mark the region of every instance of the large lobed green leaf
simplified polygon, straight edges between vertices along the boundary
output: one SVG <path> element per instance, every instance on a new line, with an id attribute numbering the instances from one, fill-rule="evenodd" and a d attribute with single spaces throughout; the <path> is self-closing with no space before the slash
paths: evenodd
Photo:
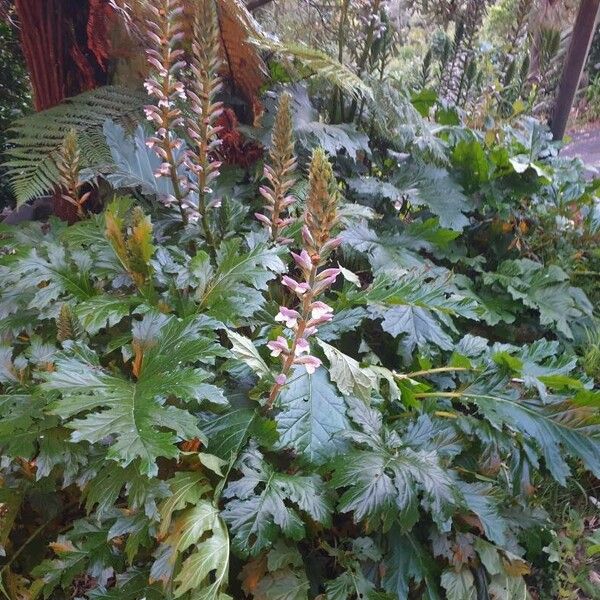
<path id="1" fill-rule="evenodd" d="M 476 403 L 483 415 L 495 425 L 522 433 L 541 451 L 546 467 L 557 481 L 564 485 L 570 473 L 565 454 L 581 460 L 588 470 L 600 477 L 600 420 L 597 409 L 592 405 L 585 405 L 576 400 L 562 397 L 549 399 L 545 404 L 537 401 L 520 398 L 517 392 L 510 392 L 506 380 L 488 373 L 483 375 L 459 393 L 467 400 Z"/>
<path id="2" fill-rule="evenodd" d="M 232 482 L 224 489 L 223 496 L 228 499 L 222 515 L 233 531 L 233 545 L 237 552 L 244 556 L 254 555 L 271 546 L 278 536 L 280 531 L 286 536 L 297 541 L 305 536 L 305 526 L 301 515 L 306 514 L 312 519 L 326 526 L 330 524 L 332 506 L 324 488 L 322 480 L 316 475 L 305 476 L 278 472 L 273 466 L 266 462 L 260 451 L 252 445 L 239 459 L 237 466 L 243 477 Z"/>
<path id="3" fill-rule="evenodd" d="M 339 434 L 349 427 L 349 422 L 346 416 L 346 407 L 343 399 L 337 394 L 335 389 L 329 381 L 325 369 L 320 368 L 312 375 L 307 374 L 303 368 L 298 368 L 291 374 L 289 382 L 280 394 L 278 405 L 280 409 L 276 417 L 277 429 L 279 436 L 278 448 L 291 449 L 309 463 L 321 464 L 334 455 L 345 449 L 346 444 Z"/>
<path id="4" fill-rule="evenodd" d="M 109 458 L 117 460 L 125 466 L 139 458 L 141 472 L 151 475 L 157 475 L 156 459 L 160 457 L 175 458 L 179 453 L 176 443 L 185 439 L 204 438 L 192 413 L 166 402 L 168 396 L 173 396 L 185 401 L 193 400 L 216 399 L 205 386 L 206 375 L 195 367 L 183 366 L 200 361 L 211 363 L 216 355 L 223 354 L 223 349 L 214 342 L 213 334 L 209 337 L 202 333 L 202 323 L 195 318 L 184 320 L 164 317 L 158 313 L 149 313 L 134 326 L 134 343 L 141 361 L 137 378 L 133 379 L 109 372 L 101 366 L 95 354 L 87 347 L 79 343 L 69 343 L 65 352 L 57 358 L 54 371 L 48 375 L 45 389 L 59 392 L 61 396 L 53 405 L 52 412 L 60 417 L 73 432 L 71 437 L 74 442 L 85 440 L 93 444 L 110 440 Z M 82 413 L 86 414 L 82 418 L 72 419 Z"/>

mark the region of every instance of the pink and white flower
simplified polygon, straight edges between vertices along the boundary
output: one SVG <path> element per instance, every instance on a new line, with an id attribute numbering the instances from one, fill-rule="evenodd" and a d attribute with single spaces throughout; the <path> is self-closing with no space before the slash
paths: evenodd
<path id="1" fill-rule="evenodd" d="M 309 284 L 305 282 L 298 282 L 286 275 L 282 277 L 282 284 L 288 287 L 292 290 L 299 295 L 303 295 L 310 290 Z"/>
<path id="2" fill-rule="evenodd" d="M 330 268 L 322 271 L 318 274 L 316 279 L 319 281 L 329 280 L 331 279 L 335 280 L 341 271 L 339 268 Z"/>
<path id="3" fill-rule="evenodd" d="M 268 201 L 270 205 L 274 204 L 275 200 L 275 197 L 273 191 L 269 188 L 265 186 L 260 186 L 259 189 L 260 194 Z M 272 211 L 273 210 L 272 206 L 270 206 L 266 207 Z"/>
<path id="4" fill-rule="evenodd" d="M 299 356 L 303 354 L 308 354 L 310 351 L 310 347 L 309 343 L 306 338 L 302 337 L 297 340 L 294 355 Z"/>
<path id="5" fill-rule="evenodd" d="M 318 330 L 312 323 L 310 321 L 304 331 L 304 334 L 306 338 L 310 337 L 314 335 L 318 332 Z"/>
<path id="6" fill-rule="evenodd" d="M 332 285 L 336 280 L 341 271 L 335 267 L 331 269 L 327 269 L 320 273 L 317 277 L 317 282 L 313 290 L 314 294 L 316 295 L 320 294 Z"/>
<path id="7" fill-rule="evenodd" d="M 302 237 L 305 243 L 309 246 L 310 246 L 314 245 L 315 241 L 310 231 L 306 225 L 304 225 L 301 230 Z"/>
<path id="8" fill-rule="evenodd" d="M 289 347 L 288 340 L 282 336 L 278 336 L 276 340 L 271 341 L 267 343 L 267 347 L 271 350 L 271 356 L 276 357 L 280 356 L 282 354 L 286 355 L 289 354 Z"/>
<path id="9" fill-rule="evenodd" d="M 311 355 L 306 355 L 297 357 L 294 361 L 295 364 L 299 364 L 304 366 L 308 374 L 314 374 L 315 370 L 320 367 L 322 363 L 320 359 Z"/>
<path id="10" fill-rule="evenodd" d="M 260 213 L 255 213 L 254 217 L 265 225 L 269 227 L 271 227 L 272 223 L 270 219 L 265 215 Z"/>
<path id="11" fill-rule="evenodd" d="M 325 303 L 321 301 L 316 301 L 311 304 L 311 315 L 312 319 L 318 320 L 327 315 L 333 313 L 333 308 Z"/>
<path id="12" fill-rule="evenodd" d="M 165 176 L 170 176 L 171 172 L 171 166 L 168 162 L 163 162 L 159 168 L 155 173 L 155 177 L 158 178 Z"/>
<path id="13" fill-rule="evenodd" d="M 277 217 L 276 222 L 279 228 L 282 229 L 286 228 L 294 222 L 294 218 L 289 217 L 287 218 L 278 218 Z"/>
<path id="14" fill-rule="evenodd" d="M 324 315 L 318 319 L 311 319 L 308 324 L 317 331 L 317 326 L 324 324 L 333 320 L 333 315 L 331 314 L 327 314 L 325 315 Z"/>
<path id="15" fill-rule="evenodd" d="M 312 267 L 312 262 L 310 256 L 307 251 L 303 249 L 299 255 L 292 252 L 291 254 L 294 260 L 299 267 L 304 270 L 310 271 Z"/>
<path id="16" fill-rule="evenodd" d="M 342 238 L 341 237 L 337 237 L 330 240 L 325 243 L 323 247 L 323 252 L 333 250 L 340 246 L 342 242 Z"/>
<path id="17" fill-rule="evenodd" d="M 279 312 L 274 319 L 279 322 L 285 323 L 286 327 L 291 329 L 296 327 L 301 316 L 297 311 L 288 308 L 284 306 L 280 306 Z"/>

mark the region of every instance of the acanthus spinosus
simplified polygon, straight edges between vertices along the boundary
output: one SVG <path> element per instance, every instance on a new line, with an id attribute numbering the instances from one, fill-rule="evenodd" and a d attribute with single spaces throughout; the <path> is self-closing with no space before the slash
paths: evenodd
<path id="1" fill-rule="evenodd" d="M 81 162 L 81 155 L 75 130 L 71 130 L 67 134 L 64 139 L 59 153 L 57 157 L 56 165 L 60 176 L 61 196 L 65 201 L 74 206 L 77 212 L 77 217 L 81 219 L 85 216 L 85 209 L 84 207 L 90 196 L 91 192 L 82 193 L 81 190 L 84 184 L 80 178 Z"/>
<path id="2" fill-rule="evenodd" d="M 189 190 L 186 178 L 180 175 L 180 169 L 185 159 L 184 153 L 179 151 L 184 143 L 175 130 L 184 124 L 181 111 L 176 104 L 187 97 L 183 83 L 176 76 L 187 65 L 183 59 L 184 52 L 180 45 L 184 35 L 182 23 L 183 9 L 183 0 L 153 0 L 149 3 L 146 36 L 150 47 L 146 51 L 150 72 L 144 85 L 149 95 L 156 100 L 155 104 L 145 106 L 146 117 L 155 126 L 155 135 L 147 140 L 147 145 L 155 151 L 162 163 L 155 173 L 155 177 L 169 177 L 172 184 L 174 198 L 170 198 L 171 202 L 176 201 L 184 224 L 188 222 L 187 205 Z"/>
<path id="3" fill-rule="evenodd" d="M 310 354 L 310 338 L 318 332 L 319 326 L 333 319 L 333 309 L 319 298 L 335 281 L 340 271 L 336 268 L 323 268 L 331 251 L 341 244 L 340 238 L 332 237 L 332 230 L 337 221 L 337 193 L 332 168 L 323 150 L 319 148 L 314 151 L 309 169 L 309 190 L 302 231 L 303 247 L 300 253 L 292 253 L 295 264 L 301 276 L 296 279 L 289 275 L 283 276 L 281 283 L 295 294 L 297 301 L 297 308 L 281 306 L 275 319 L 286 327 L 285 333 L 267 344 L 272 356 L 277 357 L 281 360 L 281 368 L 270 391 L 267 403 L 268 409 L 273 406 L 293 367 L 302 365 L 310 375 L 321 365 L 321 360 Z"/>
<path id="4" fill-rule="evenodd" d="M 267 181 L 259 190 L 265 201 L 265 211 L 269 214 L 255 213 L 256 218 L 269 230 L 272 241 L 282 243 L 288 243 L 292 240 L 282 237 L 287 227 L 295 220 L 287 214 L 289 206 L 295 202 L 295 198 L 288 193 L 295 182 L 296 158 L 294 152 L 294 143 L 292 129 L 291 96 L 286 93 L 281 96 L 272 133 L 271 148 L 269 152 L 270 164 L 265 164 L 264 171 L 264 176 Z"/>
<path id="5" fill-rule="evenodd" d="M 223 110 L 223 104 L 215 99 L 222 87 L 222 81 L 219 75 L 221 65 L 220 52 L 220 37 L 217 12 L 214 0 L 200 0 L 197 4 L 193 30 L 191 71 L 193 76 L 188 87 L 188 96 L 193 117 L 188 120 L 187 127 L 188 133 L 193 142 L 193 148 L 188 151 L 187 166 L 195 174 L 196 178 L 192 186 L 198 197 L 198 210 L 206 242 L 213 247 L 213 237 L 208 216 L 208 209 L 218 205 L 219 199 L 208 200 L 213 191 L 212 186 L 219 174 L 220 162 L 214 158 L 215 149 L 222 143 L 218 136 L 221 127 L 216 123 Z"/>

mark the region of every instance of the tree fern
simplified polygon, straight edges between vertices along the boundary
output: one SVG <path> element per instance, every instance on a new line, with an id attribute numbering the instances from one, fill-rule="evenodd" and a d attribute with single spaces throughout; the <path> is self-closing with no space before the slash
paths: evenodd
<path id="1" fill-rule="evenodd" d="M 3 164 L 8 170 L 8 177 L 19 205 L 51 191 L 59 181 L 59 174 L 56 164 L 56 157 L 64 139 L 69 131 L 74 130 L 77 134 L 84 167 L 97 166 L 112 163 L 111 155 L 102 135 L 103 122 L 108 119 L 119 120 L 140 110 L 143 103 L 142 93 L 112 86 L 106 86 L 77 96 L 53 108 L 23 118 L 15 122 L 11 129 L 10 149 L 7 153 L 8 160 Z"/>
<path id="2" fill-rule="evenodd" d="M 447 162 L 444 142 L 436 134 L 436 129 L 418 111 L 411 102 L 410 98 L 401 90 L 398 83 L 392 80 L 382 83 L 377 82 L 373 84 L 374 100 L 369 103 L 369 111 L 375 135 L 397 151 L 409 151 L 414 155 L 421 158 L 426 157 L 432 162 L 443 164 Z"/>
<path id="3" fill-rule="evenodd" d="M 300 44 L 283 43 L 271 38 L 261 37 L 263 38 L 252 40 L 258 47 L 285 56 L 292 58 L 319 77 L 326 79 L 340 88 L 355 96 L 363 95 L 369 98 L 373 96 L 371 88 L 346 66 L 322 52 Z"/>

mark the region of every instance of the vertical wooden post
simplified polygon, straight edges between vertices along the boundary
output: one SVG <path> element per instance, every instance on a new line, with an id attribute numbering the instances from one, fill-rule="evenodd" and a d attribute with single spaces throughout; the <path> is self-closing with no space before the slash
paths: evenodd
<path id="1" fill-rule="evenodd" d="M 555 140 L 561 140 L 564 136 L 568 120 L 595 31 L 600 4 L 600 0 L 582 0 L 579 9 L 572 33 L 568 51 L 564 65 L 551 121 L 551 130 Z"/>

